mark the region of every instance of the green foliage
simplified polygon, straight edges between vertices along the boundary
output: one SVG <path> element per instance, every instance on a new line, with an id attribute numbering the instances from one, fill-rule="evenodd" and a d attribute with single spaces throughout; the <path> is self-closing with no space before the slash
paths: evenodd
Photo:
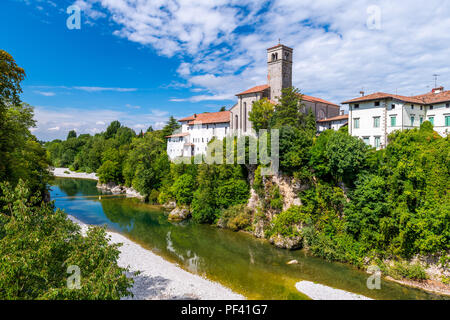
<path id="1" fill-rule="evenodd" d="M 301 224 L 305 218 L 300 207 L 298 206 L 292 206 L 287 210 L 282 212 L 274 217 L 269 228 L 266 233 L 266 237 L 270 238 L 272 236 L 278 234 L 290 238 L 296 237 L 302 235 L 298 228 Z"/>
<path id="2" fill-rule="evenodd" d="M 262 129 L 268 129 L 274 114 L 274 105 L 266 98 L 257 101 L 253 103 L 251 110 L 249 113 L 249 119 L 252 123 L 253 129 L 257 132 Z"/>
<path id="3" fill-rule="evenodd" d="M 124 272 L 129 271 L 118 266 L 119 250 L 117 244 L 112 245 L 108 243 L 108 238 L 104 229 L 92 226 L 84 237 L 78 226 L 67 218 L 66 214 L 59 210 L 54 211 L 51 204 L 40 203 L 40 196 L 31 196 L 23 182 L 19 182 L 17 188 L 13 192 L 7 183 L 1 185 L 4 196 L 2 200 L 9 204 L 0 210 L 0 299 L 118 299 L 129 295 L 133 280 L 126 277 Z M 71 264 L 79 267 L 81 272 L 80 289 L 68 289 L 67 280 L 70 275 L 66 271 Z"/>
<path id="4" fill-rule="evenodd" d="M 220 218 L 217 223 L 218 227 L 230 229 L 234 231 L 242 230 L 246 230 L 250 229 L 252 218 L 252 211 L 248 208 L 246 204 L 238 204 L 240 205 L 235 205 L 221 211 Z"/>
<path id="5" fill-rule="evenodd" d="M 387 268 L 388 274 L 394 278 L 399 279 L 405 278 L 415 280 L 426 280 L 427 276 L 425 271 L 423 267 L 418 263 L 409 263 L 404 261 L 400 262 L 396 261 L 393 265 Z"/>
<path id="6" fill-rule="evenodd" d="M 279 99 L 279 103 L 276 108 L 273 118 L 273 122 L 275 127 L 280 128 L 284 126 L 289 126 L 299 128 L 302 124 L 304 120 L 304 114 L 299 110 L 302 108 L 301 101 L 301 96 L 298 89 L 291 87 L 282 90 L 282 95 Z"/>
<path id="7" fill-rule="evenodd" d="M 177 204 L 191 204 L 196 185 L 195 179 L 192 175 L 188 174 L 184 174 L 178 177 L 172 187 L 172 193 L 175 197 Z"/>
<path id="8" fill-rule="evenodd" d="M 107 160 L 107 161 L 103 163 L 101 167 L 99 168 L 97 173 L 98 173 L 99 180 L 102 184 L 103 183 L 113 182 L 119 184 L 121 179 L 121 174 L 118 163 L 110 160 Z"/>

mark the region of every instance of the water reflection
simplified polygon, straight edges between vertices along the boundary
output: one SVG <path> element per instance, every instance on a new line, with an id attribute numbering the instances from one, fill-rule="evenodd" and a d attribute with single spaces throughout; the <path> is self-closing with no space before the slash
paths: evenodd
<path id="1" fill-rule="evenodd" d="M 88 196 L 99 195 L 99 191 L 95 188 L 96 181 L 68 179 L 57 179 L 51 193 L 56 202 L 56 206 L 63 209 L 85 223 L 100 225 L 104 225 L 113 230 L 123 233 L 135 241 L 192 272 L 205 275 L 212 280 L 218 281 L 249 298 L 270 299 L 303 299 L 308 298 L 295 289 L 295 283 L 301 280 L 307 280 L 377 299 L 435 299 L 441 297 L 415 289 L 405 287 L 392 282 L 382 281 L 380 290 L 369 290 L 366 285 L 368 274 L 344 264 L 326 262 L 323 259 L 312 257 L 302 251 L 289 251 L 278 249 L 264 241 L 242 233 L 236 233 L 190 222 L 170 223 L 159 207 L 147 205 L 135 199 L 117 198 L 88 198 Z M 296 259 L 299 263 L 295 265 L 286 265 L 287 261 Z M 68 199 L 63 196 L 76 195 L 76 199 Z"/>

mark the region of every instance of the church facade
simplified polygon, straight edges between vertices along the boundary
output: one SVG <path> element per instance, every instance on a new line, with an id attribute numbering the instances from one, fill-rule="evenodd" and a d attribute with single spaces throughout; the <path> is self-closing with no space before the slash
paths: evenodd
<path id="1" fill-rule="evenodd" d="M 266 98 L 275 105 L 277 104 L 281 95 L 283 89 L 292 87 L 293 49 L 278 43 L 278 45 L 267 49 L 267 61 L 268 67 L 267 84 L 259 85 L 237 94 L 238 101 L 230 110 L 230 129 L 238 134 L 248 135 L 253 134 L 251 121 L 249 121 L 249 114 L 252 109 L 253 102 Z M 324 119 L 339 116 L 340 106 L 322 99 L 306 95 L 302 95 L 303 112 L 312 111 L 318 121 Z"/>
<path id="2" fill-rule="evenodd" d="M 249 116 L 254 102 L 266 98 L 276 106 L 284 88 L 292 87 L 293 49 L 279 43 L 278 45 L 267 49 L 268 80 L 266 84 L 259 85 L 237 94 L 237 103 L 228 111 L 197 114 L 178 120 L 182 128 L 168 137 L 167 152 L 170 159 L 181 157 L 189 157 L 206 153 L 208 144 L 213 138 L 223 140 L 226 136 L 235 135 L 255 135 Z M 340 106 L 325 100 L 307 95 L 301 95 L 304 108 L 299 111 L 306 112 L 311 109 L 317 120 L 335 117 L 339 115 Z"/>

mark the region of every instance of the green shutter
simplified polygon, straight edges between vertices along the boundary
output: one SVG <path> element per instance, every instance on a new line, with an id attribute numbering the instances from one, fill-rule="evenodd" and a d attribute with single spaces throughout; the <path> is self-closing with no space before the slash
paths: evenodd
<path id="1" fill-rule="evenodd" d="M 445 126 L 450 126 L 450 116 L 445 116 Z"/>
<path id="2" fill-rule="evenodd" d="M 391 119 L 391 127 L 397 126 L 396 125 L 396 116 L 392 116 Z"/>

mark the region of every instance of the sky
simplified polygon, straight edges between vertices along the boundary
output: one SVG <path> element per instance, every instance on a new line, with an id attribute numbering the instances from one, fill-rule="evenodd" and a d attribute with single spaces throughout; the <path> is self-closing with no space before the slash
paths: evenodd
<path id="1" fill-rule="evenodd" d="M 361 89 L 367 94 L 379 91 L 407 95 L 416 95 L 431 91 L 435 83 L 434 73 L 438 75 L 436 83 L 450 89 L 450 1 L 432 0 L 370 0 L 271 0 L 38 0 L 2 0 L 0 6 L 0 49 L 8 51 L 28 75 L 22 85 L 23 91 L 22 100 L 35 107 L 37 126 L 31 130 L 41 140 L 64 139 L 70 130 L 93 134 L 103 131 L 111 121 L 117 120 L 138 132 L 149 127 L 161 128 L 171 115 L 178 118 L 197 113 L 218 111 L 223 105 L 230 109 L 236 102 L 236 93 L 267 82 L 266 49 L 280 42 L 294 49 L 293 84 L 303 93 L 338 103 L 358 96 Z M 80 9 L 80 28 L 71 28 L 75 22 L 71 5 Z"/>

